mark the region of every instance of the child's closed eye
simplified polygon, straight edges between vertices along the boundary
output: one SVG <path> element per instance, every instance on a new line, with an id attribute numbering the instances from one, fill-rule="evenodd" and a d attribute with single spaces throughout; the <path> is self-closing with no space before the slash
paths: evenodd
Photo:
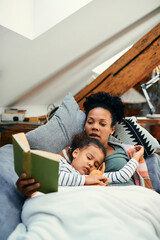
<path id="1" fill-rule="evenodd" d="M 87 159 L 90 160 L 94 159 L 93 158 L 93 156 L 92 155 L 88 153 L 87 155 Z"/>

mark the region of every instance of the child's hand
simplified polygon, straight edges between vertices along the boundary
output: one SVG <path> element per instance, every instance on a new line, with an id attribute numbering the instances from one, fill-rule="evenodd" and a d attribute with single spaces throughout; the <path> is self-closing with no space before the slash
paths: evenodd
<path id="1" fill-rule="evenodd" d="M 90 176 L 86 176 L 85 179 L 85 185 L 97 185 L 106 186 L 106 185 L 108 182 L 108 178 L 98 175 L 88 175 Z"/>
<path id="2" fill-rule="evenodd" d="M 138 162 L 143 158 L 144 150 L 144 149 L 141 145 L 137 145 L 136 147 L 135 145 L 135 152 L 133 152 L 133 156 L 132 157 Z"/>

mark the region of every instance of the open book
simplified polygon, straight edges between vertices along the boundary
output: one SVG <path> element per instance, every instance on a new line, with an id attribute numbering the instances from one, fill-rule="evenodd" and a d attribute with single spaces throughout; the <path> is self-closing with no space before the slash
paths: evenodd
<path id="1" fill-rule="evenodd" d="M 14 157 L 14 162 L 15 170 L 19 177 L 24 171 L 26 173 L 28 178 L 34 178 L 36 182 L 40 182 L 40 186 L 37 190 L 42 192 L 45 193 L 54 192 L 58 191 L 58 177 L 59 169 L 60 155 L 38 150 L 31 150 L 28 142 L 26 137 L 24 133 L 17 133 L 19 134 L 14 134 L 12 137 L 13 141 Z"/>

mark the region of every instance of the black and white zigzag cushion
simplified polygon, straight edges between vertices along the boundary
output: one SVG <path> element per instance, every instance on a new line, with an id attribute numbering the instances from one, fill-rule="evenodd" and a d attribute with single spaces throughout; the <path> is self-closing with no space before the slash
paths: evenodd
<path id="1" fill-rule="evenodd" d="M 157 150 L 160 150 L 160 145 L 156 139 L 145 129 L 138 124 L 137 121 L 136 117 L 130 117 L 122 120 L 123 121 L 119 124 L 116 124 L 115 132 L 113 136 L 117 138 L 120 142 L 131 145 L 142 145 L 144 148 L 144 157 L 146 158 L 151 155 L 151 154 Z"/>

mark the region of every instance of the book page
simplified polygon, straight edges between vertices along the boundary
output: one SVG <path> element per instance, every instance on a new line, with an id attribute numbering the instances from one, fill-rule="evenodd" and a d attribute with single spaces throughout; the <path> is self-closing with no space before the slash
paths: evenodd
<path id="1" fill-rule="evenodd" d="M 28 152 L 30 149 L 30 147 L 27 139 L 24 133 L 17 133 L 19 134 L 14 134 L 13 137 L 25 152 Z"/>
<path id="2" fill-rule="evenodd" d="M 60 157 L 62 157 L 58 154 L 53 153 L 39 150 L 32 150 L 29 152 L 31 152 L 38 155 L 48 158 L 52 160 L 60 162 L 58 161 L 60 161 Z"/>

